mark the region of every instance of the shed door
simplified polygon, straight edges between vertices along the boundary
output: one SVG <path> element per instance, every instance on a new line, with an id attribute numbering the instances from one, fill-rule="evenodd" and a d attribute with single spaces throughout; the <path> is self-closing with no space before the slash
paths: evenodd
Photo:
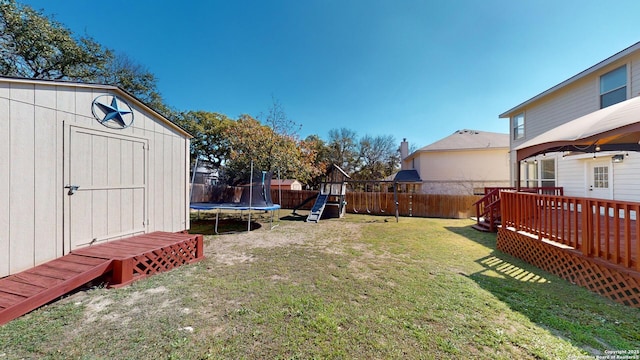
<path id="1" fill-rule="evenodd" d="M 100 131 L 68 126 L 65 133 L 69 135 L 65 139 L 65 222 L 65 253 L 84 246 L 146 232 L 147 206 L 147 158 L 148 140 Z"/>

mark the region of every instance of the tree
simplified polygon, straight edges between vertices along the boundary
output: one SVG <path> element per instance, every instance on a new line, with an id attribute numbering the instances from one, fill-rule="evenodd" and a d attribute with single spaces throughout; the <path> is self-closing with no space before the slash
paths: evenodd
<path id="1" fill-rule="evenodd" d="M 113 51 L 103 47 L 89 37 L 74 39 L 71 32 L 60 23 L 25 5 L 19 5 L 13 0 L 0 0 L 0 74 L 10 76 L 40 79 L 67 80 L 82 82 L 94 82 L 118 86 L 135 96 L 157 111 L 170 118 L 174 118 L 176 113 L 165 104 L 157 89 L 156 77 L 144 67 L 123 54 L 114 55 Z"/>
<path id="2" fill-rule="evenodd" d="M 288 117 L 285 111 L 284 107 L 278 99 L 272 96 L 272 104 L 265 115 L 264 113 L 259 114 L 257 118 L 263 122 L 266 125 L 270 126 L 274 133 L 283 136 L 297 140 L 301 125 Z"/>
<path id="3" fill-rule="evenodd" d="M 328 157 L 329 153 L 329 149 L 323 140 L 317 135 L 309 135 L 304 140 L 300 141 L 299 145 L 303 154 L 303 156 L 311 162 L 311 168 L 310 179 L 306 184 L 316 189 L 332 163 L 331 162 Z"/>
<path id="4" fill-rule="evenodd" d="M 111 56 L 105 66 L 99 71 L 96 81 L 100 83 L 114 85 L 119 87 L 130 93 L 157 111 L 168 117 L 176 119 L 179 114 L 168 107 L 165 103 L 157 89 L 157 77 L 142 65 L 136 62 L 125 54 L 118 53 L 113 56 Z"/>
<path id="5" fill-rule="evenodd" d="M 329 131 L 329 140 L 327 145 L 328 149 L 328 159 L 331 164 L 335 164 L 342 168 L 347 174 L 352 174 L 358 170 L 359 170 L 359 151 L 358 147 L 357 136 L 355 132 L 346 128 L 342 128 L 340 129 L 333 129 Z"/>
<path id="6" fill-rule="evenodd" d="M 361 160 L 361 167 L 356 175 L 357 178 L 365 180 L 380 180 L 390 175 L 396 170 L 399 163 L 398 159 L 396 142 L 393 136 L 389 135 L 372 137 L 371 135 L 366 135 L 360 139 L 359 144 L 360 151 L 359 156 Z"/>
<path id="7" fill-rule="evenodd" d="M 242 115 L 228 130 L 230 149 L 229 160 L 225 163 L 223 175 L 228 182 L 234 185 L 248 179 L 251 163 L 255 169 L 270 171 L 275 175 L 279 174 L 281 178 L 295 178 L 306 184 L 316 173 L 313 164 L 315 157 L 315 152 L 305 152 L 300 143 L 290 136 L 276 133 L 270 126 L 261 124 L 259 121 L 248 115 Z"/>
<path id="8" fill-rule="evenodd" d="M 110 50 L 102 48 L 99 44 L 89 37 L 82 37 L 76 40 L 71 36 L 71 32 L 60 23 L 47 17 L 28 6 L 18 4 L 13 0 L 0 0 L 0 71 L 2 75 L 42 79 L 85 81 L 94 81 L 103 70 L 112 55 Z"/>
<path id="9" fill-rule="evenodd" d="M 229 159 L 230 151 L 230 138 L 227 133 L 233 124 L 233 120 L 229 119 L 226 115 L 201 111 L 189 111 L 178 116 L 177 123 L 195 137 L 191 141 L 191 154 L 193 159 L 207 160 L 214 168 L 219 168 L 225 161 Z"/>

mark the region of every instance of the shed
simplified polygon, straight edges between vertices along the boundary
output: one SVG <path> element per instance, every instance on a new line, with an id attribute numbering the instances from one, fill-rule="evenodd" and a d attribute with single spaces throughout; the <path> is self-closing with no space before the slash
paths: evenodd
<path id="1" fill-rule="evenodd" d="M 73 250 L 95 244 L 155 231 L 178 232 L 189 228 L 189 148 L 191 135 L 125 91 L 113 86 L 55 81 L 0 77 L 0 277 L 16 273 L 62 256 Z"/>
<path id="2" fill-rule="evenodd" d="M 302 183 L 294 179 L 274 179 L 272 180 L 271 181 L 271 189 L 279 189 L 279 188 L 283 190 L 302 190 Z"/>

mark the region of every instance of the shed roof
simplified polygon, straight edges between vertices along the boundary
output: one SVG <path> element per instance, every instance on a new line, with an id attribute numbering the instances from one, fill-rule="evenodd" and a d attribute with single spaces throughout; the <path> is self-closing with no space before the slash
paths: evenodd
<path id="1" fill-rule="evenodd" d="M 181 127 L 173 122 L 163 115 L 130 93 L 116 86 L 91 83 L 84 83 L 60 80 L 36 79 L 14 77 L 0 76 L 0 82 L 2 81 L 12 83 L 49 85 L 83 88 L 98 89 L 115 92 L 119 95 L 134 103 L 138 106 L 156 115 L 161 121 L 187 138 L 191 138 L 194 137 Z"/>

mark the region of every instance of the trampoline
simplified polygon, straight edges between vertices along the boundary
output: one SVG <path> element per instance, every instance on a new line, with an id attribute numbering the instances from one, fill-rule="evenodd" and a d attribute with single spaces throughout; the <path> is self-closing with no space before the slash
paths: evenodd
<path id="1" fill-rule="evenodd" d="M 278 204 L 273 204 L 271 197 L 271 172 L 262 171 L 254 174 L 252 169 L 249 181 L 243 185 L 234 187 L 224 186 L 224 190 L 220 192 L 220 196 L 214 199 L 219 201 L 190 203 L 190 208 L 198 211 L 198 218 L 200 210 L 215 210 L 216 216 L 214 231 L 218 234 L 219 216 L 221 212 L 230 210 L 239 211 L 242 219 L 245 211 L 248 211 L 247 231 L 251 231 L 251 212 L 258 211 L 270 212 L 270 229 L 276 227 L 273 222 L 275 211 L 282 207 Z"/>
<path id="2" fill-rule="evenodd" d="M 241 212 L 241 219 L 244 211 L 249 211 L 249 214 L 247 226 L 247 231 L 250 231 L 251 217 L 251 211 L 266 211 L 270 212 L 270 229 L 275 228 L 279 224 L 273 225 L 274 211 L 278 210 L 282 207 L 278 204 L 274 204 L 262 206 L 248 206 L 247 204 L 235 203 L 190 203 L 190 208 L 194 210 L 215 210 L 216 217 L 215 222 L 214 230 L 216 234 L 219 234 L 218 230 L 219 218 L 220 213 L 226 210 L 236 210 Z"/>

